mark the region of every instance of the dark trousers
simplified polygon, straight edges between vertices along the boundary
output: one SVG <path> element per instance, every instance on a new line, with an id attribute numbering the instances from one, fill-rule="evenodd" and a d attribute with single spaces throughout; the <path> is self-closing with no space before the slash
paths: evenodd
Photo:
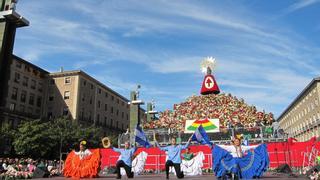
<path id="1" fill-rule="evenodd" d="M 117 178 L 121 178 L 120 168 L 123 167 L 125 170 L 128 178 L 132 178 L 134 177 L 134 173 L 132 172 L 131 171 L 131 167 L 127 165 L 121 160 L 119 160 L 116 165 L 117 177 Z"/>
<path id="2" fill-rule="evenodd" d="M 180 178 L 184 178 L 184 175 L 182 171 L 181 173 L 180 164 L 181 163 L 174 163 L 170 160 L 169 160 L 165 162 L 167 163 L 165 165 L 166 171 L 166 176 L 169 177 L 169 170 L 170 166 L 173 166 L 175 169 L 177 178 L 182 179 Z"/>

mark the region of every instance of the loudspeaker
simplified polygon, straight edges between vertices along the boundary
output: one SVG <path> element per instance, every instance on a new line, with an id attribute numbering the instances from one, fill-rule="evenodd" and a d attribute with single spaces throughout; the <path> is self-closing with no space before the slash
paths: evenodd
<path id="1" fill-rule="evenodd" d="M 41 168 L 36 168 L 34 172 L 33 173 L 33 178 L 42 178 L 50 176 L 49 175 L 49 173 L 44 171 L 45 170 L 39 169 Z"/>
<path id="2" fill-rule="evenodd" d="M 280 173 L 284 173 L 288 174 L 292 173 L 292 171 L 289 165 L 287 164 L 283 164 L 281 165 L 276 168 L 276 172 Z"/>

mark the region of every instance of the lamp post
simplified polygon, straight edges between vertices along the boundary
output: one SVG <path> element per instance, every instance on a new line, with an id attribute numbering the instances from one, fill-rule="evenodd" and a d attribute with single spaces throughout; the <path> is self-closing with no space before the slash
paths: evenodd
<path id="1" fill-rule="evenodd" d="M 140 105 L 143 105 L 144 103 L 143 101 L 139 99 L 140 91 L 139 93 L 139 89 L 142 87 L 139 85 L 137 85 L 137 87 L 135 91 L 131 91 L 131 96 L 129 104 L 130 104 L 130 143 L 131 145 L 134 141 L 134 131 L 138 123 L 138 126 L 141 122 L 140 121 Z"/>
<path id="2" fill-rule="evenodd" d="M 61 163 L 62 159 L 62 132 L 60 129 L 60 145 L 59 152 L 60 156 L 59 163 L 59 171 L 61 174 L 62 170 L 62 161 Z"/>

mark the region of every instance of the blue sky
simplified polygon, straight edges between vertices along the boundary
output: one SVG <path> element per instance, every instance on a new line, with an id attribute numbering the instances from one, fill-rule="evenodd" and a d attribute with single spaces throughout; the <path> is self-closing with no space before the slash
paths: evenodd
<path id="1" fill-rule="evenodd" d="M 129 98 L 129 91 L 135 88 L 136 83 L 142 85 L 141 94 L 142 100 L 149 101 L 155 98 L 157 110 L 172 109 L 172 105 L 183 101 L 192 94 L 198 95 L 203 77 L 199 65 L 203 58 L 209 56 L 215 57 L 218 63 L 214 74 L 222 92 L 229 93 L 243 99 L 249 104 L 256 105 L 259 109 L 273 112 L 277 117 L 313 78 L 319 76 L 320 66 L 320 0 L 271 0 L 267 1 L 251 0 L 224 1 L 198 0 L 82 0 L 20 0 L 17 6 L 17 11 L 31 22 L 29 27 L 21 28 L 17 31 L 14 53 L 19 56 L 51 72 L 58 71 L 61 66 L 66 70 L 81 69 L 125 96 Z"/>

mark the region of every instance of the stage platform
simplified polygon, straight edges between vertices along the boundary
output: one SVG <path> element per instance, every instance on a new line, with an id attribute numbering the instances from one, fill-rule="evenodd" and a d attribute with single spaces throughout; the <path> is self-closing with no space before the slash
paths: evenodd
<path id="1" fill-rule="evenodd" d="M 280 174 L 266 173 L 261 179 L 278 180 L 283 179 L 281 180 L 290 179 L 306 179 L 306 177 L 300 176 L 290 176 L 287 174 Z M 144 175 L 135 176 L 134 179 L 151 180 L 164 180 L 165 178 L 165 174 L 163 173 L 160 174 Z M 183 179 L 192 180 L 208 180 L 217 179 L 216 177 L 211 174 L 206 174 L 208 175 L 196 176 L 187 176 Z M 111 176 L 107 176 L 96 178 L 94 179 L 115 179 L 116 175 L 109 175 Z M 59 180 L 66 179 L 63 177 L 52 177 L 54 178 L 50 178 L 50 180 Z M 170 179 L 178 179 L 172 173 L 170 176 Z M 122 176 L 122 179 L 129 179 L 125 176 Z M 45 179 L 49 179 L 47 178 L 42 178 Z"/>

